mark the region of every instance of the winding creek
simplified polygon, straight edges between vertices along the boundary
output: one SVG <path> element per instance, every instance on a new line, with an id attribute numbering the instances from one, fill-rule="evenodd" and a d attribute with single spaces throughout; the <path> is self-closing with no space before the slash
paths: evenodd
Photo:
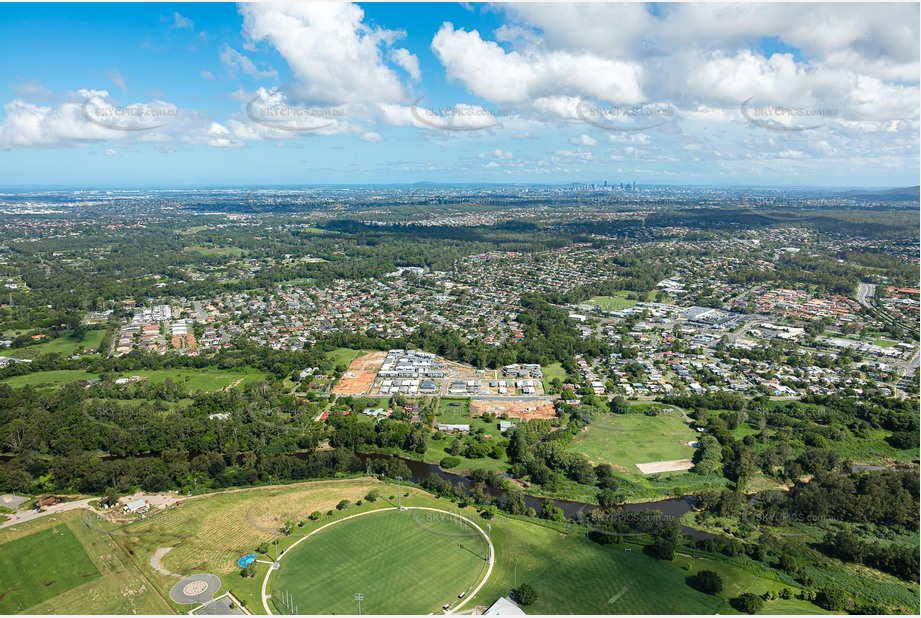
<path id="1" fill-rule="evenodd" d="M 642 503 L 626 504 L 621 507 L 626 511 L 637 512 L 645 510 L 656 510 L 667 516 L 679 519 L 693 508 L 696 502 L 695 497 L 687 496 L 683 498 L 672 498 Z M 419 483 L 430 475 L 435 474 L 454 485 L 461 483 L 469 490 L 473 483 L 465 476 L 444 471 L 439 465 L 412 460 L 399 457 L 411 471 L 413 482 Z M 600 507 L 587 503 L 553 498 L 554 505 L 562 509 L 567 518 L 573 518 L 580 512 L 587 512 Z M 713 534 L 701 531 L 682 525 L 682 532 L 695 540 L 718 538 Z M 524 494 L 524 501 L 527 506 L 540 512 L 543 498 Z M 357 454 L 362 461 L 387 460 L 395 457 L 387 454 Z M 487 485 L 486 490 L 489 494 L 501 499 L 505 496 L 506 491 Z"/>
<path id="2" fill-rule="evenodd" d="M 438 465 L 380 453 L 357 453 L 356 455 L 364 462 L 387 460 L 397 458 L 404 462 L 411 472 L 410 482 L 420 483 L 433 473 L 454 485 L 461 483 L 469 490 L 472 485 L 471 480 L 462 475 L 447 472 Z M 693 508 L 697 500 L 691 496 L 681 498 L 672 498 L 640 503 L 626 504 L 619 507 L 626 511 L 637 512 L 645 510 L 656 510 L 667 516 L 679 519 Z M 567 518 L 575 518 L 579 512 L 587 513 L 599 507 L 593 504 L 554 498 L 553 503 L 562 510 Z M 682 525 L 682 532 L 693 539 L 718 538 L 713 534 L 701 531 Z M 524 501 L 526 506 L 540 512 L 542 502 L 545 498 L 524 494 Z M 506 494 L 505 490 L 486 485 L 486 492 L 502 500 Z M 117 460 L 123 457 L 114 455 L 106 455 L 101 458 L 107 460 Z M 0 461 L 8 461 L 14 459 L 14 455 L 0 455 Z M 157 456 L 154 452 L 134 457 Z M 306 456 L 308 453 L 293 453 L 294 456 Z M 193 457 L 195 453 L 190 453 L 189 458 Z"/>

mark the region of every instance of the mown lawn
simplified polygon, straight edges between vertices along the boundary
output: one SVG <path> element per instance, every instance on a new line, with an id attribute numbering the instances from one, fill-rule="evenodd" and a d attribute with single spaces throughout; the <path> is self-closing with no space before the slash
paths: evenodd
<path id="1" fill-rule="evenodd" d="M 443 604 L 457 601 L 457 596 L 473 587 L 485 575 L 487 550 L 485 539 L 472 526 L 460 524 L 451 515 L 420 510 L 400 511 L 391 510 L 366 515 L 336 523 L 305 540 L 283 557 L 280 568 L 270 581 L 273 600 L 277 606 L 284 593 L 290 596 L 288 612 L 296 605 L 299 614 L 357 614 L 356 592 L 363 593 L 362 612 L 369 614 L 398 614 L 423 615 L 438 611 Z"/>
<path id="2" fill-rule="evenodd" d="M 548 393 L 549 387 L 549 383 L 555 378 L 559 378 L 560 380 L 565 382 L 566 378 L 566 372 L 562 367 L 560 363 L 553 363 L 542 368 L 544 391 Z"/>
<path id="3" fill-rule="evenodd" d="M 613 296 L 599 296 L 593 297 L 584 303 L 594 305 L 604 311 L 616 311 L 630 308 L 636 305 L 638 301 L 626 298 L 629 292 L 623 291 Z"/>
<path id="4" fill-rule="evenodd" d="M 500 516 L 492 522 L 492 537 L 497 553 L 496 567 L 488 583 L 476 598 L 478 604 L 490 605 L 497 598 L 508 594 L 518 583 L 527 582 L 537 590 L 538 600 L 525 611 L 536 614 L 737 614 L 728 602 L 728 596 L 750 591 L 757 593 L 784 588 L 779 582 L 758 577 L 748 571 L 719 560 L 681 556 L 670 562 L 655 559 L 645 554 L 641 546 L 629 544 L 599 545 L 587 539 L 582 529 L 556 529 Z M 724 579 L 724 593 L 720 597 L 704 594 L 691 587 L 689 577 L 704 569 L 716 570 Z M 801 613 L 809 613 L 816 606 L 802 601 L 787 601 Z"/>
<path id="5" fill-rule="evenodd" d="M 30 534 L 4 544 L 0 548 L 0 603 L 0 613 L 8 614 L 21 612 L 47 599 L 52 598 L 100 576 L 98 571 L 72 532 L 65 526 L 61 525 Z"/>
<path id="6" fill-rule="evenodd" d="M 110 536 L 88 528 L 80 511 L 69 511 L 0 530 L 0 612 L 5 614 L 19 612 L 42 614 L 96 614 L 123 615 L 172 613 L 169 606 L 132 561 L 131 556 Z"/>
<path id="7" fill-rule="evenodd" d="M 364 353 L 363 351 L 346 348 L 337 348 L 331 351 L 326 352 L 326 356 L 334 362 L 334 365 L 345 365 L 347 368 L 353 359 Z"/>
<path id="8" fill-rule="evenodd" d="M 95 379 L 99 375 L 80 370 L 49 370 L 7 378 L 1 381 L 15 388 L 20 388 L 28 385 L 37 388 L 54 388 L 61 385 L 77 381 Z"/>
<path id="9" fill-rule="evenodd" d="M 186 500 L 176 509 L 127 526 L 110 526 L 75 511 L 0 530 L 0 561 L 15 540 L 66 526 L 101 576 L 46 599 L 30 610 L 41 613 L 164 614 L 171 609 L 163 597 L 179 577 L 159 574 L 148 563 L 156 548 L 173 547 L 160 564 L 173 573 L 211 572 L 222 576 L 225 591 L 229 589 L 254 613 L 263 613 L 259 592 L 269 565 L 258 563 L 256 578 L 241 578 L 235 560 L 273 538 L 273 529 L 287 521 L 298 522 L 290 536 L 278 536 L 282 551 L 317 528 L 348 515 L 395 506 L 397 489 L 394 485 L 363 477 L 221 493 Z M 538 591 L 538 602 L 524 609 L 531 614 L 735 614 L 727 600 L 743 592 L 761 593 L 786 587 L 759 563 L 751 569 L 728 558 L 677 556 L 673 562 L 649 558 L 638 544 L 599 545 L 587 539 L 583 528 L 508 517 L 500 513 L 489 521 L 497 558 L 489 581 L 464 608 L 494 603 L 499 597 L 508 595 L 517 583 L 528 582 Z M 290 575 L 289 590 L 304 590 L 294 594 L 299 612 L 357 613 L 354 593 L 364 593 L 363 613 L 399 611 L 425 614 L 452 600 L 469 585 L 467 573 L 483 567 L 482 540 L 450 520 L 411 511 L 391 515 L 408 517 L 411 526 L 382 512 L 335 524 L 326 531 L 338 531 L 324 541 L 324 531 L 302 543 L 285 558 L 270 591 L 281 590 Z M 907 608 L 917 603 L 917 589 L 883 575 L 873 575 L 871 595 L 885 602 L 896 598 Z M 404 485 L 404 506 L 428 506 L 461 513 L 485 528 L 486 521 L 470 506 L 459 510 L 456 504 Z M 820 584 L 869 587 L 871 575 L 856 575 L 852 569 L 812 569 L 809 574 Z M 719 596 L 705 595 L 691 587 L 689 578 L 703 569 L 716 570 L 724 579 L 724 592 Z M 764 613 L 823 613 L 811 603 L 793 600 L 768 602 Z M 15 569 L 1 563 L 0 594 L 17 587 Z M 70 550 L 41 543 L 34 549 L 44 557 L 70 555 Z M 46 576 L 29 567 L 27 583 L 32 590 L 43 586 Z M 371 489 L 379 489 L 380 500 L 356 505 Z M 352 504 L 342 512 L 334 507 L 343 498 Z M 60 559 L 60 564 L 88 564 L 78 557 L 77 561 Z M 308 518 L 315 510 L 322 514 L 318 522 Z M 0 611 L 17 611 L 0 604 Z M 429 558 L 438 563 L 427 567 Z"/>
<path id="10" fill-rule="evenodd" d="M 679 411 L 675 410 L 669 414 L 661 413 L 657 416 L 647 416 L 641 413 L 619 415 L 607 414 L 596 419 L 590 426 L 575 437 L 570 448 L 586 454 L 594 463 L 610 463 L 627 474 L 641 475 L 635 464 L 655 461 L 691 458 L 695 449 L 686 444 L 697 439 L 697 433 L 683 421 Z"/>

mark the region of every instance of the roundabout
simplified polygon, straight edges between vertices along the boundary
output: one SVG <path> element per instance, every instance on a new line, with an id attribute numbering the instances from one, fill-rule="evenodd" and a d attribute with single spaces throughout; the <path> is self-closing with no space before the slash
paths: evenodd
<path id="1" fill-rule="evenodd" d="M 467 604 L 488 580 L 494 565 L 494 549 L 486 531 L 476 523 L 456 512 L 424 507 L 411 507 L 401 511 L 395 508 L 380 509 L 343 517 L 322 526 L 295 542 L 280 558 L 277 569 L 269 569 L 262 584 L 262 601 L 266 614 L 355 614 L 360 612 L 367 614 L 410 614 L 453 613 Z"/>
<path id="2" fill-rule="evenodd" d="M 221 579 L 215 575 L 202 573 L 190 576 L 184 577 L 171 588 L 169 595 L 174 602 L 181 604 L 204 604 L 211 600 L 215 594 L 221 587 Z"/>

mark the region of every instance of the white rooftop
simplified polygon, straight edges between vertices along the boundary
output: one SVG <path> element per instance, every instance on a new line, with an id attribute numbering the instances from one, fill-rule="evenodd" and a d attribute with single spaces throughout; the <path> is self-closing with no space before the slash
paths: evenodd
<path id="1" fill-rule="evenodd" d="M 490 616 L 511 615 L 522 616 L 527 615 L 512 601 L 506 597 L 501 597 L 491 606 L 484 612 L 483 616 Z"/>

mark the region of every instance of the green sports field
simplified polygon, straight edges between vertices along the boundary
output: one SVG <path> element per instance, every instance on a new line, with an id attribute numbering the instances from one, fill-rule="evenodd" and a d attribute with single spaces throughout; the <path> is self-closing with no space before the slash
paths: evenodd
<path id="1" fill-rule="evenodd" d="M 0 613 L 7 614 L 20 612 L 99 577 L 100 573 L 69 528 L 61 525 L 28 535 L 2 545 L 0 553 Z"/>
<path id="2" fill-rule="evenodd" d="M 593 297 L 584 303 L 594 305 L 604 311 L 613 311 L 627 309 L 636 305 L 638 301 L 626 298 L 629 292 L 623 291 L 613 296 L 599 296 Z"/>
<path id="3" fill-rule="evenodd" d="M 641 475 L 635 464 L 655 461 L 691 458 L 695 450 L 686 443 L 697 439 L 697 435 L 682 419 L 681 413 L 674 409 L 672 413 L 649 417 L 643 414 L 605 415 L 595 420 L 586 431 L 578 433 L 570 447 L 585 454 L 595 463 L 609 463 L 622 468 L 625 473 Z"/>
<path id="4" fill-rule="evenodd" d="M 358 612 L 355 593 L 363 593 L 362 614 L 406 614 L 423 615 L 439 611 L 442 605 L 458 601 L 457 596 L 475 586 L 485 576 L 487 544 L 478 531 L 446 513 L 418 510 L 400 511 L 386 510 L 339 522 L 302 541 L 283 558 L 279 569 L 270 581 L 273 600 L 278 612 L 293 613 L 293 608 L 285 608 L 280 600 L 288 594 L 300 614 L 354 614 Z"/>
<path id="5" fill-rule="evenodd" d="M 170 606 L 138 569 L 131 556 L 114 538 L 85 526 L 82 512 L 74 510 L 47 516 L 26 523 L 0 529 L 0 614 L 22 613 L 45 614 L 165 614 L 170 612 Z"/>

